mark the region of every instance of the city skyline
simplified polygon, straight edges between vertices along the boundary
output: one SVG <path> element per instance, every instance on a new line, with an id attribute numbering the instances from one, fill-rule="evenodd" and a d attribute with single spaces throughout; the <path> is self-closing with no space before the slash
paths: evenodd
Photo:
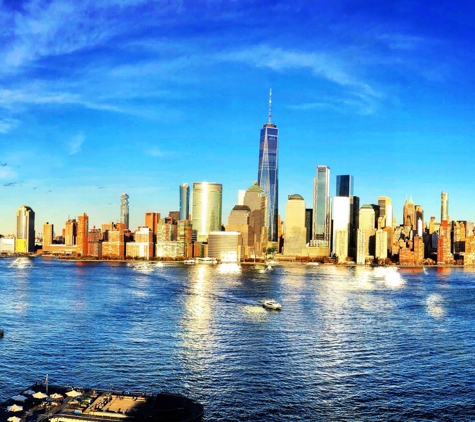
<path id="1" fill-rule="evenodd" d="M 360 205 L 376 202 L 379 196 L 391 197 L 396 222 L 401 225 L 403 202 L 411 196 L 424 208 L 425 219 L 440 215 L 440 191 L 450 193 L 450 219 L 474 220 L 475 200 L 466 194 L 471 175 L 472 130 L 475 112 L 467 93 L 473 92 L 471 43 L 475 5 L 388 2 L 375 8 L 373 2 L 316 4 L 297 1 L 274 4 L 266 1 L 225 3 L 170 2 L 133 0 L 101 2 L 45 1 L 2 2 L 0 9 L 2 28 L 0 48 L 0 234 L 14 233 L 14 213 L 22 203 L 35 210 L 37 227 L 48 220 L 57 226 L 85 211 L 91 218 L 89 227 L 120 218 L 119 195 L 126 191 L 130 197 L 130 228 L 143 225 L 143 214 L 156 211 L 164 214 L 179 209 L 178 184 L 207 180 L 223 184 L 223 224 L 237 201 L 237 192 L 256 181 L 257 130 L 267 116 L 266 102 L 270 87 L 273 93 L 273 120 L 279 128 L 279 211 L 284 221 L 287 195 L 298 194 L 312 204 L 314 170 L 319 163 L 332 169 L 332 175 L 354 175 L 354 194 L 360 198 Z M 330 196 L 336 195 L 335 178 L 331 178 Z M 262 20 L 262 9 L 273 19 Z"/>

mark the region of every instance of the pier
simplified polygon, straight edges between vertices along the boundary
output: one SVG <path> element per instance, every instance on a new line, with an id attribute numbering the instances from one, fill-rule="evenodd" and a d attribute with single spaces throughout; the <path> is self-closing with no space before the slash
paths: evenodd
<path id="1" fill-rule="evenodd" d="M 31 422 L 73 422 L 84 421 L 123 422 L 133 421 L 182 422 L 197 422 L 202 420 L 204 409 L 200 403 L 178 394 L 162 392 L 155 394 L 151 393 L 92 389 L 51 385 L 49 386 L 35 384 L 15 395 L 0 405 L 0 422 L 18 422 L 22 421 Z"/>

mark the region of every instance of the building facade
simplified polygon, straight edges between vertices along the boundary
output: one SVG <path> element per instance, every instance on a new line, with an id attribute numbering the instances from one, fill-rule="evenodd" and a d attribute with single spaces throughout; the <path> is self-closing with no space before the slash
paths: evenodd
<path id="1" fill-rule="evenodd" d="M 348 197 L 354 195 L 354 179 L 352 175 L 337 175 L 336 180 L 336 196 L 344 196 Z"/>
<path id="2" fill-rule="evenodd" d="M 129 201 L 129 196 L 127 193 L 123 193 L 120 198 L 120 223 L 125 224 L 125 228 L 128 229 L 129 227 L 129 204 L 128 199 Z"/>
<path id="3" fill-rule="evenodd" d="M 258 184 L 263 190 L 267 199 L 266 213 L 265 218 L 265 223 L 268 230 L 268 240 L 274 242 L 278 242 L 278 129 L 276 125 L 271 122 L 271 95 L 269 98 L 269 108 L 268 123 L 264 124 L 260 133 L 259 161 L 258 168 Z"/>
<path id="4" fill-rule="evenodd" d="M 189 218 L 190 196 L 190 188 L 188 184 L 185 183 L 180 185 L 179 190 L 179 197 L 180 202 L 179 215 L 179 220 L 188 220 Z"/>
<path id="5" fill-rule="evenodd" d="M 16 228 L 15 232 L 16 240 L 16 246 L 15 251 L 21 253 L 31 253 L 35 252 L 35 214 L 31 207 L 23 205 L 21 205 L 18 209 L 16 213 Z"/>
<path id="6" fill-rule="evenodd" d="M 222 217 L 222 185 L 217 183 L 205 182 L 193 183 L 192 213 L 193 240 L 200 242 L 206 242 L 211 231 L 218 231 L 221 229 Z"/>
<path id="7" fill-rule="evenodd" d="M 284 255 L 293 255 L 297 256 L 302 255 L 306 245 L 306 228 L 305 224 L 306 208 L 305 202 L 302 196 L 297 194 L 288 195 L 288 200 L 286 204 L 286 218 L 285 227 L 284 250 Z"/>
<path id="8" fill-rule="evenodd" d="M 314 180 L 313 215 L 313 227 L 312 240 L 311 244 L 314 246 L 319 246 L 330 247 L 331 219 L 330 181 L 330 168 L 323 165 L 317 165 L 316 176 Z"/>

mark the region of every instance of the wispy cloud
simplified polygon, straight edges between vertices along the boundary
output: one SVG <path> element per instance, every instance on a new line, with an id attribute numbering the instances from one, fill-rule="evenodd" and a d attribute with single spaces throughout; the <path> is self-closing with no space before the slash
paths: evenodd
<path id="1" fill-rule="evenodd" d="M 15 119 L 5 119 L 1 120 L 0 118 L 0 133 L 4 134 L 9 132 L 11 130 L 18 126 L 19 121 Z"/>
<path id="2" fill-rule="evenodd" d="M 81 133 L 74 136 L 68 140 L 66 142 L 66 147 L 68 151 L 69 155 L 73 155 L 79 152 L 85 140 L 85 136 Z"/>

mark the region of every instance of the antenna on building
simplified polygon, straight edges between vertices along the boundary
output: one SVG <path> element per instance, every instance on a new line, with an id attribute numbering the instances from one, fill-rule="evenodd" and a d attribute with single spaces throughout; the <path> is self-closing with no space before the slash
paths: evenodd
<path id="1" fill-rule="evenodd" d="M 269 94 L 269 102 L 268 119 L 268 123 L 271 124 L 272 106 L 272 89 L 270 89 Z"/>

